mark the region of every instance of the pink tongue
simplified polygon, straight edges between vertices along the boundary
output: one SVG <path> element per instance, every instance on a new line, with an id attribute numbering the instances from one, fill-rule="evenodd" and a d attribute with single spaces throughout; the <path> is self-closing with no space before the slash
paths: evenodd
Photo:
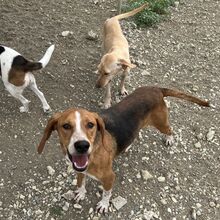
<path id="1" fill-rule="evenodd" d="M 86 154 L 82 154 L 84 155 L 72 155 L 72 162 L 76 164 L 78 168 L 79 167 L 85 167 L 88 160 L 88 155 Z"/>

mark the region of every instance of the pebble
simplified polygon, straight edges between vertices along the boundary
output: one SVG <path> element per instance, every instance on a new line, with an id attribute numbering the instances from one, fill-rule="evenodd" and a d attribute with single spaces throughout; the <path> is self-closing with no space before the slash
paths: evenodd
<path id="1" fill-rule="evenodd" d="M 128 201 L 124 198 L 120 196 L 117 197 L 112 200 L 112 203 L 117 210 L 121 209 L 127 202 Z"/>
<path id="2" fill-rule="evenodd" d="M 69 208 L 70 204 L 67 202 L 65 202 L 64 206 L 61 208 L 65 211 L 67 211 Z"/>
<path id="3" fill-rule="evenodd" d="M 90 208 L 89 210 L 89 214 L 93 213 L 94 209 L 93 211 L 93 208 Z"/>
<path id="4" fill-rule="evenodd" d="M 96 40 L 98 39 L 98 35 L 94 32 L 91 30 L 90 30 L 87 35 L 86 39 L 95 41 Z"/>
<path id="5" fill-rule="evenodd" d="M 143 76 L 147 76 L 152 75 L 146 70 L 145 70 L 140 74 Z"/>
<path id="6" fill-rule="evenodd" d="M 209 203 L 210 207 L 215 207 L 216 206 L 215 202 L 212 201 Z"/>
<path id="7" fill-rule="evenodd" d="M 215 132 L 216 131 L 212 130 L 212 128 L 210 128 L 207 134 L 207 140 L 210 141 L 214 138 Z"/>
<path id="8" fill-rule="evenodd" d="M 70 201 L 71 200 L 75 197 L 75 195 L 73 191 L 71 190 L 69 190 L 69 191 L 63 194 L 62 197 L 65 198 L 65 199 Z"/>
<path id="9" fill-rule="evenodd" d="M 195 148 L 201 148 L 201 144 L 202 143 L 198 142 L 194 144 Z"/>
<path id="10" fill-rule="evenodd" d="M 144 211 L 143 219 L 146 220 L 152 220 L 154 218 L 155 214 L 153 211 L 146 211 L 145 213 Z"/>
<path id="11" fill-rule="evenodd" d="M 75 205 L 74 203 L 74 208 L 77 209 L 82 209 L 82 206 L 81 205 L 76 203 Z"/>
<path id="12" fill-rule="evenodd" d="M 168 204 L 167 203 L 166 199 L 161 199 L 161 203 L 164 205 Z"/>
<path id="13" fill-rule="evenodd" d="M 69 35 L 70 33 L 70 31 L 64 31 L 60 34 L 64 37 L 65 37 Z"/>
<path id="14" fill-rule="evenodd" d="M 158 182 L 165 182 L 165 177 L 161 176 L 159 177 L 158 178 Z"/>
<path id="15" fill-rule="evenodd" d="M 49 175 L 53 176 L 55 172 L 55 171 L 51 166 L 47 166 L 47 168 Z"/>
<path id="16" fill-rule="evenodd" d="M 143 180 L 147 180 L 153 178 L 153 176 L 146 170 L 141 170 L 141 173 Z"/>

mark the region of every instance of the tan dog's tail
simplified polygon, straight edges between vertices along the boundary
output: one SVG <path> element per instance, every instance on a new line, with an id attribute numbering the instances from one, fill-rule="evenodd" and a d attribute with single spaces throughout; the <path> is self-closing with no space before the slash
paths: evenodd
<path id="1" fill-rule="evenodd" d="M 161 88 L 161 92 L 162 92 L 164 97 L 171 96 L 171 97 L 175 97 L 189 101 L 197 104 L 201 106 L 203 106 L 210 107 L 210 106 L 209 102 L 202 100 L 191 95 L 186 94 L 180 91 L 176 90 L 169 89 L 165 88 Z"/>
<path id="2" fill-rule="evenodd" d="M 119 20 L 122 19 L 132 16 L 136 14 L 144 9 L 148 6 L 147 2 L 146 4 L 144 4 L 141 6 L 129 12 L 112 17 L 115 18 Z"/>

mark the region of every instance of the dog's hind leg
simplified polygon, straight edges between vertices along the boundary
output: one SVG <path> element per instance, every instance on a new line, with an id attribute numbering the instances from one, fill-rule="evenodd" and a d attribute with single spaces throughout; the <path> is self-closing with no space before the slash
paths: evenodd
<path id="1" fill-rule="evenodd" d="M 27 111 L 29 110 L 28 105 L 30 101 L 25 98 L 22 94 L 23 90 L 23 87 L 22 89 L 18 87 L 5 86 L 9 93 L 14 97 L 19 100 L 20 100 L 23 105 L 24 106 L 22 106 L 19 108 L 21 113 L 25 112 L 29 112 Z"/>
<path id="2" fill-rule="evenodd" d="M 168 116 L 168 110 L 165 104 L 166 103 L 162 103 L 164 104 L 155 109 L 151 116 L 151 121 L 153 126 L 158 129 L 161 133 L 165 134 L 165 141 L 166 145 L 172 145 L 174 141 L 173 134 L 172 136 L 172 131 L 171 127 L 169 123 Z"/>
<path id="3" fill-rule="evenodd" d="M 48 113 L 49 111 L 50 113 L 51 109 L 45 98 L 43 93 L 39 90 L 37 86 L 36 81 L 33 75 L 31 74 L 30 76 L 31 80 L 30 78 L 30 83 L 29 85 L 31 90 L 38 96 L 42 103 L 44 112 Z"/>

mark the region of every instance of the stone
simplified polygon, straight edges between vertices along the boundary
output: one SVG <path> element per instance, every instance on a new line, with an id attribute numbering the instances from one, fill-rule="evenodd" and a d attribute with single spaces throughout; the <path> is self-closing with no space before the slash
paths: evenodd
<path id="1" fill-rule="evenodd" d="M 211 201 L 209 204 L 209 206 L 213 208 L 214 207 L 216 206 L 215 202 Z"/>
<path id="2" fill-rule="evenodd" d="M 64 37 L 65 37 L 69 35 L 70 33 L 70 31 L 64 31 L 60 34 Z"/>
<path id="3" fill-rule="evenodd" d="M 64 206 L 61 208 L 65 211 L 68 211 L 70 204 L 67 202 L 65 202 Z"/>
<path id="4" fill-rule="evenodd" d="M 127 202 L 128 201 L 124 198 L 120 196 L 117 197 L 112 200 L 112 203 L 117 210 L 121 209 Z"/>
<path id="5" fill-rule="evenodd" d="M 62 195 L 63 199 L 64 197 L 65 199 L 70 201 L 70 200 L 74 199 L 75 195 L 73 191 L 71 190 L 68 191 Z"/>
<path id="6" fill-rule="evenodd" d="M 146 70 L 145 70 L 140 74 L 143 76 L 150 76 L 150 73 Z"/>
<path id="7" fill-rule="evenodd" d="M 158 182 L 165 182 L 165 177 L 161 176 L 159 177 L 158 178 Z"/>
<path id="8" fill-rule="evenodd" d="M 154 217 L 155 213 L 152 211 L 145 211 L 143 215 L 143 219 L 146 220 L 152 220 Z"/>
<path id="9" fill-rule="evenodd" d="M 202 143 L 198 142 L 194 144 L 195 148 L 201 148 L 201 144 Z"/>
<path id="10" fill-rule="evenodd" d="M 76 203 L 75 205 L 74 203 L 74 208 L 77 209 L 82 209 L 82 206 L 81 205 Z"/>
<path id="11" fill-rule="evenodd" d="M 91 30 L 90 30 L 87 35 L 86 39 L 95 41 L 96 40 L 98 39 L 98 35 L 94 32 Z"/>
<path id="12" fill-rule="evenodd" d="M 55 171 L 51 166 L 47 166 L 47 168 L 49 175 L 53 176 L 55 172 Z"/>
<path id="13" fill-rule="evenodd" d="M 141 170 L 141 173 L 143 180 L 148 181 L 146 180 L 150 179 L 154 177 L 146 170 Z"/>
<path id="14" fill-rule="evenodd" d="M 212 128 L 210 128 L 207 134 L 207 140 L 210 141 L 214 138 L 215 132 L 216 131 L 212 130 Z"/>

